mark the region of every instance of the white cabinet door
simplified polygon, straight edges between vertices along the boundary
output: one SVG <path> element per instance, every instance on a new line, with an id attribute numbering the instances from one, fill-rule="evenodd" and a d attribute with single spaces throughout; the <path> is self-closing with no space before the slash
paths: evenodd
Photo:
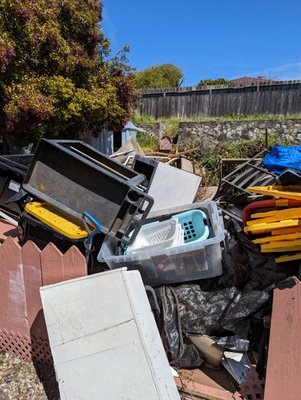
<path id="1" fill-rule="evenodd" d="M 178 400 L 179 397 L 145 291 L 139 272 L 120 269 L 80 278 L 41 288 L 41 295 L 47 328 L 56 372 L 60 390 L 61 400 L 158 400 Z"/>

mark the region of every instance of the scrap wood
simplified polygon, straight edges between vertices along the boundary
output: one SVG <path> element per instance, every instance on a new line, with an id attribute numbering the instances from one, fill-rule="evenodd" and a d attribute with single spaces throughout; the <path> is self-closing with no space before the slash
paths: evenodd
<path id="1" fill-rule="evenodd" d="M 202 376 L 202 370 L 184 370 L 184 374 L 180 372 L 180 377 L 175 379 L 177 387 L 181 395 L 185 395 L 186 394 L 190 396 L 194 399 L 219 400 L 225 400 L 242 399 L 237 392 L 233 393 L 218 386 L 218 384 L 214 382 L 214 387 L 208 385 L 211 384 L 206 381 L 206 383 L 199 381 Z"/>
<path id="2" fill-rule="evenodd" d="M 200 149 L 198 148 L 200 147 L 197 147 L 187 150 L 181 152 L 173 153 L 156 152 L 148 152 L 147 155 L 155 155 L 164 156 L 168 158 L 173 158 L 177 157 L 177 158 L 182 156 L 185 155 L 193 153 Z"/>

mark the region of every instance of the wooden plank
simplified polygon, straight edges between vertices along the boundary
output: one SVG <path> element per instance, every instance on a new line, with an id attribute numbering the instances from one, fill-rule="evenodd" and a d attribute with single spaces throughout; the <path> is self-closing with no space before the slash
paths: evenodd
<path id="1" fill-rule="evenodd" d="M 65 280 L 72 279 L 78 277 L 87 275 L 87 269 L 86 262 L 84 257 L 81 253 L 76 247 L 72 247 L 63 255 L 57 248 L 53 243 L 49 243 L 43 250 L 41 253 L 41 260 L 42 280 L 43 286 L 60 282 Z"/>
<path id="2" fill-rule="evenodd" d="M 63 270 L 64 280 L 71 279 L 87 275 L 87 266 L 85 258 L 78 248 L 74 246 L 73 246 L 64 254 L 63 259 Z"/>
<path id="3" fill-rule="evenodd" d="M 191 380 L 182 379 L 176 378 L 176 382 L 178 390 L 182 395 L 182 393 L 187 394 L 194 397 L 197 396 L 197 398 L 209 400 L 233 400 L 233 393 L 223 390 L 211 387 Z"/>
<path id="4" fill-rule="evenodd" d="M 26 316 L 28 320 L 30 343 L 30 357 L 27 357 L 28 362 L 32 360 L 46 362 L 51 360 L 50 355 L 50 349 L 48 343 L 48 337 L 39 290 L 42 285 L 42 279 L 40 249 L 31 241 L 27 241 L 21 250 L 22 256 L 22 262 L 24 281 L 24 285 L 26 308 Z M 24 358 L 24 356 L 29 353 L 19 348 L 19 355 Z"/>
<path id="5" fill-rule="evenodd" d="M 39 337 L 47 338 L 46 328 L 42 314 L 42 305 L 39 292 L 39 289 L 42 285 L 41 263 L 40 256 L 41 250 L 31 241 L 27 241 L 21 250 L 24 281 L 24 285 L 26 308 L 26 315 L 28 322 L 30 334 Z"/>
<path id="6" fill-rule="evenodd" d="M 0 241 L 4 241 L 5 240 L 9 237 L 11 237 L 15 238 L 16 241 L 17 239 L 18 231 L 16 227 L 8 222 L 0 218 Z"/>
<path id="7" fill-rule="evenodd" d="M 53 243 L 49 243 L 43 250 L 41 253 L 41 260 L 42 282 L 43 286 L 52 284 L 60 282 L 64 280 L 63 263 L 63 256 L 62 254 Z"/>
<path id="8" fill-rule="evenodd" d="M 299 281 L 293 288 L 280 290 L 276 289 L 274 293 L 269 347 L 267 369 L 264 400 L 278 400 L 299 399 L 301 391 L 301 374 L 300 370 L 301 364 L 301 348 L 300 344 L 301 338 L 301 285 Z"/>
<path id="9" fill-rule="evenodd" d="M 0 330 L 4 329 L 26 335 L 29 333 L 27 317 L 26 316 L 26 309 L 24 283 L 22 262 L 21 251 L 21 247 L 10 236 L 0 247 L 0 291 L 1 295 L 0 308 Z"/>

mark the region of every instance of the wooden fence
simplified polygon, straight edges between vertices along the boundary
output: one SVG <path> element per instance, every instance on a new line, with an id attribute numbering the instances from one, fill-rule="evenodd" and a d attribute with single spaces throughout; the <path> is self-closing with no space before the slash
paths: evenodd
<path id="1" fill-rule="evenodd" d="M 51 242 L 41 251 L 33 242 L 29 241 L 22 247 L 13 239 L 9 236 L 0 247 L 0 351 L 13 353 L 28 361 L 34 360 L 38 361 L 51 362 L 51 353 L 41 303 L 39 289 L 42 286 L 53 284 L 61 281 L 79 277 L 87 274 L 87 268 L 85 258 L 76 247 L 72 247 L 63 255 Z"/>
<path id="2" fill-rule="evenodd" d="M 167 118 L 171 117 L 186 118 L 197 116 L 208 117 L 219 117 L 227 115 L 248 115 L 269 114 L 278 115 L 301 114 L 301 81 L 294 81 L 292 82 L 280 82 L 251 85 L 229 85 L 206 87 L 199 89 L 194 87 L 162 89 L 154 89 L 145 91 L 140 102 L 139 111 L 142 115 L 147 115 L 157 118 L 163 117 Z"/>

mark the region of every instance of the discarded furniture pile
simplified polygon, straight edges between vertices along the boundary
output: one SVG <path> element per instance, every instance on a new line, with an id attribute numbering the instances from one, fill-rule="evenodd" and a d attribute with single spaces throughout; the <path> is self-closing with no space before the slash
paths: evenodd
<path id="1" fill-rule="evenodd" d="M 223 178 L 213 200 L 193 202 L 202 179 L 194 174 L 137 154 L 131 158 L 131 167 L 117 160 L 122 152 L 109 158 L 81 141 L 41 139 L 29 162 L 14 161 L 8 156 L 0 157 L 2 188 L 0 199 L 0 219 L 16 226 L 20 245 L 32 240 L 41 250 L 52 241 L 63 254 L 74 245 L 87 259 L 87 276 L 42 287 L 40 291 L 52 354 L 62 398 L 67 399 L 85 398 L 96 399 L 101 389 L 105 398 L 117 399 L 123 389 L 112 377 L 117 376 L 128 383 L 127 398 L 178 399 L 179 395 L 223 399 L 263 399 L 265 377 L 269 377 L 269 387 L 273 387 L 268 369 L 270 320 L 273 328 L 273 294 L 275 290 L 287 290 L 298 285 L 301 250 L 301 171 L 288 155 L 279 158 L 279 152 L 293 150 L 278 146 L 270 152 L 265 151 L 242 164 Z M 299 154 L 295 147 L 294 160 Z M 87 375 L 87 370 L 96 372 Z"/>

